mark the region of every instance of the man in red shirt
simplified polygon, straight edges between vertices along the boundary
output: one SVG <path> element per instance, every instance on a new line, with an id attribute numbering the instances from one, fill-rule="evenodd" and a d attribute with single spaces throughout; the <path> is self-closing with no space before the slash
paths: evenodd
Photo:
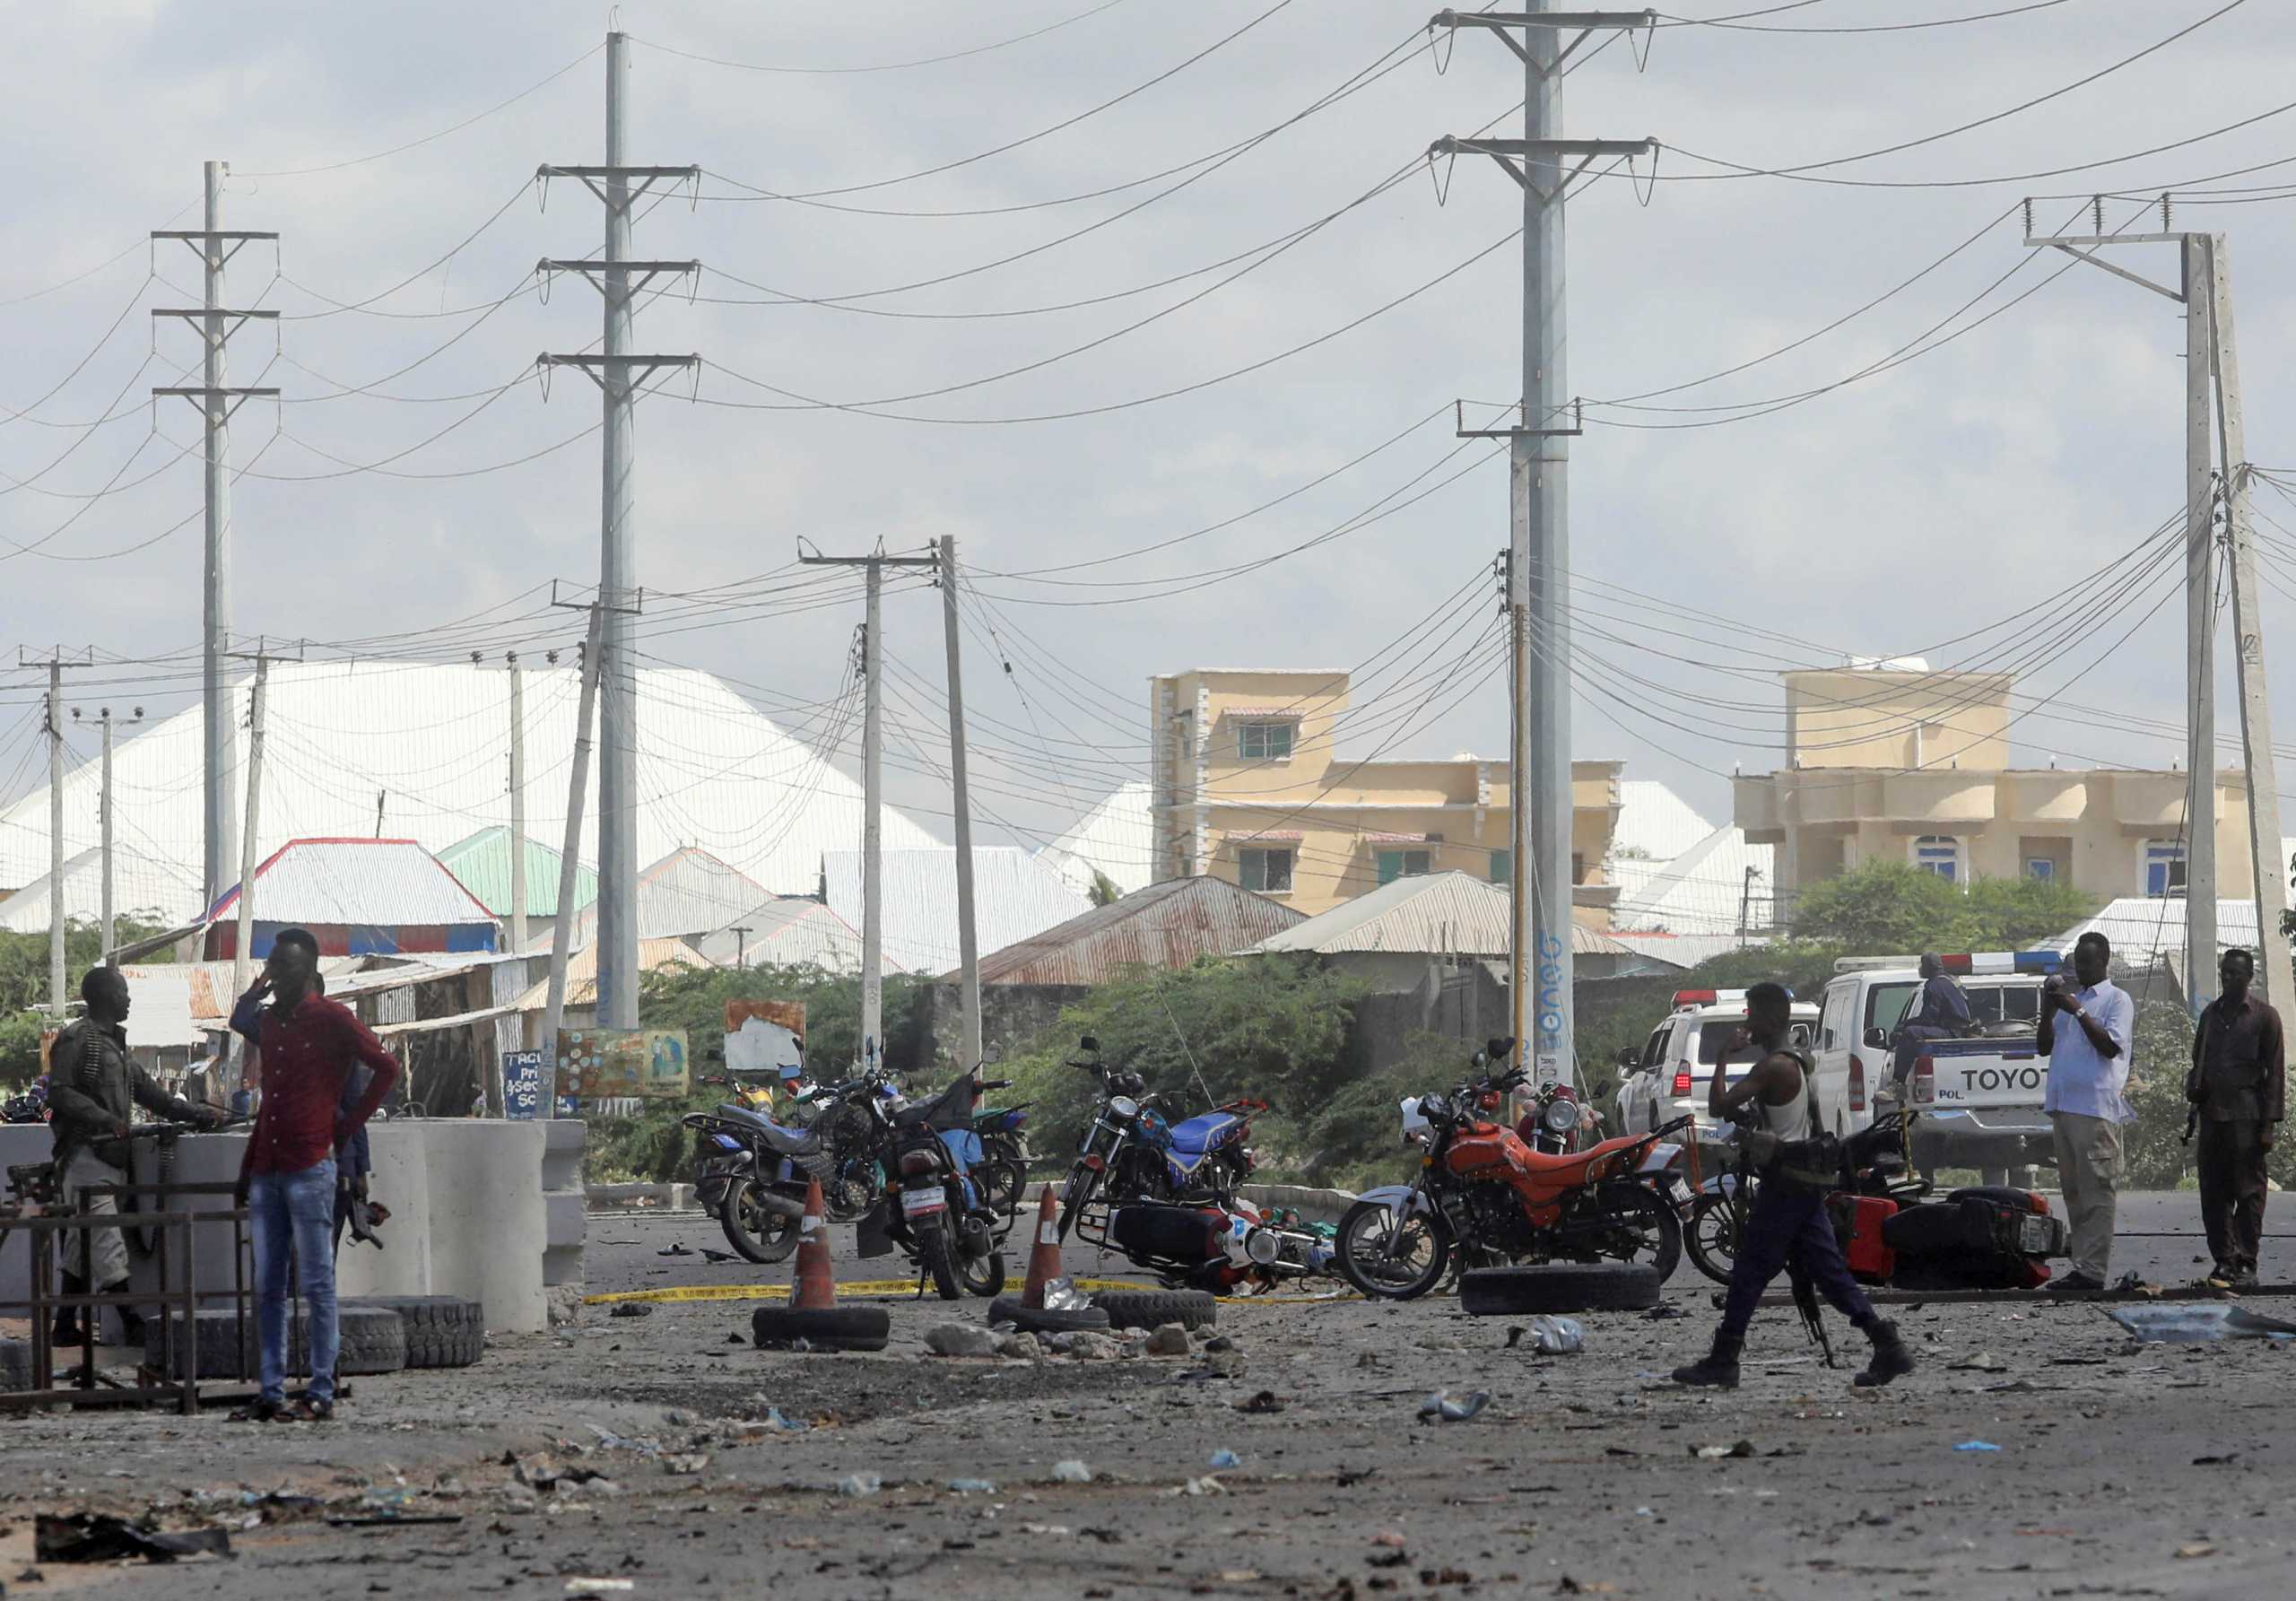
<path id="1" fill-rule="evenodd" d="M 239 1201 L 249 1208 L 256 1268 L 261 1393 L 250 1417 L 323 1420 L 332 1415 L 338 1332 L 332 1243 L 337 1151 L 372 1115 L 400 1075 L 400 1065 L 350 1009 L 317 993 L 317 941 L 307 930 L 288 927 L 275 935 L 265 970 L 240 1004 L 244 1007 L 269 994 L 259 1028 L 263 1098 L 239 1176 Z M 287 1283 L 291 1253 L 308 1307 L 310 1378 L 307 1399 L 291 1412 L 284 1405 L 287 1348 Z M 346 1081 L 361 1062 L 373 1071 L 366 1093 L 346 1112 L 341 1111 Z"/>

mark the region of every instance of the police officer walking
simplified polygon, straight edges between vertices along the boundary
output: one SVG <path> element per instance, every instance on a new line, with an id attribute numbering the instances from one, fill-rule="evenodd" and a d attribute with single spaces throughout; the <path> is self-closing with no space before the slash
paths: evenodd
<path id="1" fill-rule="evenodd" d="M 2236 947 L 2226 951 L 2220 961 L 2220 997 L 2202 1011 L 2185 1090 L 2197 1125 L 2198 1179 L 2204 1222 L 2214 1265 L 2205 1283 L 2221 1293 L 2254 1290 L 2267 1189 L 2266 1164 L 2284 1113 L 2285 1054 L 2282 1022 L 2275 1009 L 2252 993 L 2255 962 L 2250 952 Z"/>

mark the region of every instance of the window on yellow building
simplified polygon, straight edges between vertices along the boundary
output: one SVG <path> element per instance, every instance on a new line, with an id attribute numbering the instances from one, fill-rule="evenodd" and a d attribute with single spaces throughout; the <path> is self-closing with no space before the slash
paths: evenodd
<path id="1" fill-rule="evenodd" d="M 1239 881 L 1241 888 L 1257 892 L 1274 894 L 1289 893 L 1292 889 L 1295 852 L 1288 848 L 1245 848 L 1239 851 Z"/>
<path id="2" fill-rule="evenodd" d="M 1512 849 L 1496 849 L 1490 852 L 1489 881 L 1494 883 L 1511 884 L 1512 874 Z"/>
<path id="3" fill-rule="evenodd" d="M 1238 726 L 1239 755 L 1241 759 L 1257 761 L 1289 761 L 1293 750 L 1295 725 L 1288 721 L 1244 722 Z"/>
<path id="4" fill-rule="evenodd" d="M 1924 836 L 1915 839 L 1912 845 L 1912 864 L 1917 869 L 1934 874 L 1951 882 L 1959 882 L 1961 876 L 1959 841 L 1953 836 Z"/>
<path id="5" fill-rule="evenodd" d="M 1383 885 L 1400 877 L 1425 875 L 1431 872 L 1432 852 L 1422 850 L 1381 850 L 1377 853 L 1378 883 Z"/>
<path id="6" fill-rule="evenodd" d="M 2145 841 L 2144 866 L 2144 893 L 2153 898 L 2182 893 L 2186 886 L 2186 848 L 2182 840 L 2155 839 Z"/>

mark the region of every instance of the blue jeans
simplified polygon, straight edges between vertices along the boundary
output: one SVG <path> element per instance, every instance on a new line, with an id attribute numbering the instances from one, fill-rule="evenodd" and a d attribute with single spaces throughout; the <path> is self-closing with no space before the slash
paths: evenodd
<path id="1" fill-rule="evenodd" d="M 1825 1299 L 1862 1330 L 1875 1319 L 1870 1303 L 1848 1270 L 1827 1210 L 1825 1192 L 1812 1187 L 1775 1179 L 1764 1181 L 1756 1195 L 1733 1266 L 1721 1327 L 1723 1335 L 1743 1339 L 1763 1291 L 1783 1268 L 1808 1276 Z"/>
<path id="2" fill-rule="evenodd" d="M 253 1174 L 248 1187 L 255 1263 L 261 1394 L 267 1401 L 283 1400 L 288 1361 L 288 1279 L 291 1254 L 308 1310 L 307 1339 L 310 1373 L 309 1393 L 314 1401 L 334 1401 L 338 1330 L 332 1233 L 336 1180 L 335 1162 L 331 1157 L 298 1172 Z"/>

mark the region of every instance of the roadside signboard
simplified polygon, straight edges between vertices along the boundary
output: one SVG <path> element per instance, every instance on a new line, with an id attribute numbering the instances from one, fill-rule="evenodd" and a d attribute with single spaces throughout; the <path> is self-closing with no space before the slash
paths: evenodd
<path id="1" fill-rule="evenodd" d="M 587 1101 L 612 1098 L 671 1099 L 683 1096 L 688 1090 L 687 1040 L 683 1031 L 562 1030 L 559 1035 L 555 1076 L 558 1095 Z"/>
<path id="2" fill-rule="evenodd" d="M 538 1049 L 502 1052 L 502 1083 L 506 1118 L 515 1120 L 531 1120 L 542 1116 L 544 1053 Z"/>
<path id="3" fill-rule="evenodd" d="M 806 1011 L 803 1003 L 758 999 L 735 999 L 725 1002 L 725 1063 L 728 1073 L 768 1074 L 802 1067 Z"/>

